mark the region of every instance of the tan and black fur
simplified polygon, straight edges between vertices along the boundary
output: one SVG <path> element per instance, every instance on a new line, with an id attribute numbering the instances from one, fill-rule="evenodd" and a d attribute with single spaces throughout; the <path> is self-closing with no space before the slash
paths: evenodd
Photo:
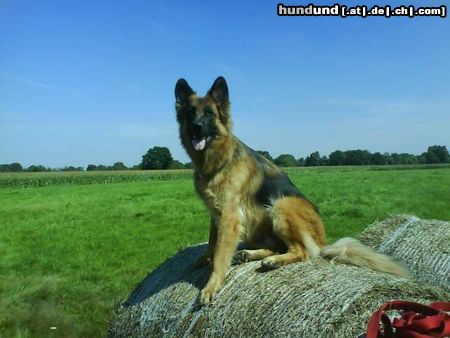
<path id="1" fill-rule="evenodd" d="M 260 260 L 264 268 L 271 269 L 295 262 L 299 262 L 318 255 L 334 257 L 338 260 L 399 275 L 407 275 L 407 271 L 388 257 L 380 254 L 350 238 L 342 239 L 332 245 L 326 246 L 324 227 L 316 206 L 303 195 L 277 166 L 244 144 L 233 135 L 227 83 L 223 77 L 218 77 L 205 97 L 199 97 L 184 79 L 178 80 L 175 90 L 177 119 L 179 124 L 181 142 L 194 163 L 194 182 L 196 190 L 208 208 L 211 216 L 209 242 L 206 254 L 198 260 L 197 265 L 212 264 L 212 270 L 208 283 L 201 292 L 200 301 L 204 304 L 210 302 L 222 285 L 233 257 L 241 261 Z M 240 239 L 246 243 L 248 249 L 235 253 Z"/>

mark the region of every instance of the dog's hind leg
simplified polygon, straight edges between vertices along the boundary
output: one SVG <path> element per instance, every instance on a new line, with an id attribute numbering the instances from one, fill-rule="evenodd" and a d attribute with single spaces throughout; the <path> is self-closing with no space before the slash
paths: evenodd
<path id="1" fill-rule="evenodd" d="M 274 269 L 279 267 L 285 265 L 296 262 L 302 261 L 308 258 L 306 251 L 301 247 L 303 246 L 300 245 L 296 246 L 292 246 L 288 248 L 288 252 L 283 254 L 274 255 L 267 257 L 262 260 L 261 265 L 265 268 L 270 269 Z"/>
<path id="2" fill-rule="evenodd" d="M 323 227 L 320 218 L 310 204 L 306 201 L 296 197 L 288 197 L 279 199 L 275 202 L 271 210 L 271 215 L 274 235 L 283 241 L 287 248 L 287 252 L 283 254 L 270 256 L 263 259 L 261 264 L 265 268 L 271 269 L 292 263 L 303 261 L 312 256 L 318 256 L 320 253 L 320 248 L 324 245 Z"/>
<path id="3" fill-rule="evenodd" d="M 261 260 L 265 258 L 271 256 L 276 255 L 279 253 L 269 249 L 257 249 L 255 250 L 244 250 L 238 251 L 235 255 L 233 259 L 233 263 L 237 264 L 246 262 L 250 261 Z"/>

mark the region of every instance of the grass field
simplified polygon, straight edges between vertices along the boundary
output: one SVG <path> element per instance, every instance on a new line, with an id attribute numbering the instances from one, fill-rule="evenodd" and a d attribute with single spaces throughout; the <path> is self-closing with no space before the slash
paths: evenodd
<path id="1" fill-rule="evenodd" d="M 158 265 L 182 248 L 207 240 L 208 219 L 207 212 L 193 191 L 190 171 L 159 173 L 79 173 L 68 178 L 62 173 L 48 173 L 40 175 L 0 175 L 0 337 L 97 337 L 104 336 L 114 305 L 128 295 L 136 284 Z M 450 167 L 429 170 L 378 170 L 370 168 L 287 170 L 291 178 L 311 200 L 319 205 L 325 221 L 329 242 L 346 235 L 357 236 L 366 225 L 394 213 L 411 213 L 420 217 L 450 220 Z M 96 178 L 89 181 L 89 174 Z"/>

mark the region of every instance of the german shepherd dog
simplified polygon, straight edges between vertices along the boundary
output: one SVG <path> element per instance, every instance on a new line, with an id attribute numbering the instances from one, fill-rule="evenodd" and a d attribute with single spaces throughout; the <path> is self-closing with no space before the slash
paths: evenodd
<path id="1" fill-rule="evenodd" d="M 242 262 L 260 260 L 264 269 L 272 269 L 320 255 L 336 259 L 345 262 L 403 276 L 408 274 L 407 270 L 387 256 L 378 253 L 351 238 L 344 238 L 326 247 L 324 226 L 316 206 L 303 195 L 277 166 L 247 146 L 233 135 L 228 87 L 224 77 L 218 77 L 204 98 L 197 96 L 185 79 L 179 79 L 175 88 L 177 120 L 179 124 L 181 142 L 191 159 L 194 166 L 194 182 L 196 191 L 203 200 L 210 212 L 210 230 L 208 247 L 204 256 L 195 263 L 199 267 L 212 263 L 212 271 L 208 282 L 200 293 L 200 303 L 205 304 L 209 303 L 220 289 L 233 258 Z M 244 241 L 248 249 L 235 253 L 240 239 Z"/>

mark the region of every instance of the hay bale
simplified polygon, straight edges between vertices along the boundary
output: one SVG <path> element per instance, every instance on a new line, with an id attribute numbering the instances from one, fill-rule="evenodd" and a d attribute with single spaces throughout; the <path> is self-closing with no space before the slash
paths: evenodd
<path id="1" fill-rule="evenodd" d="M 371 313 L 387 300 L 396 299 L 405 299 L 426 303 L 450 298 L 448 293 L 439 288 L 363 268 L 337 263 L 318 257 L 303 263 L 292 264 L 273 271 L 257 272 L 261 262 L 251 262 L 232 267 L 228 275 L 224 286 L 212 303 L 203 307 L 199 306 L 197 300 L 200 291 L 209 277 L 209 267 L 197 270 L 192 267 L 194 262 L 205 250 L 205 245 L 198 245 L 180 252 L 147 276 L 124 303 L 118 307 L 108 333 L 109 337 L 225 337 L 231 336 L 310 337 L 355 337 L 364 332 Z"/>
<path id="2" fill-rule="evenodd" d="M 420 219 L 414 216 L 408 215 L 396 215 L 382 221 L 374 223 L 366 228 L 361 235 L 361 241 L 365 244 L 372 247 L 379 252 L 383 253 L 396 258 L 405 263 L 416 278 L 420 280 L 443 288 L 450 292 L 450 222 Z"/>

